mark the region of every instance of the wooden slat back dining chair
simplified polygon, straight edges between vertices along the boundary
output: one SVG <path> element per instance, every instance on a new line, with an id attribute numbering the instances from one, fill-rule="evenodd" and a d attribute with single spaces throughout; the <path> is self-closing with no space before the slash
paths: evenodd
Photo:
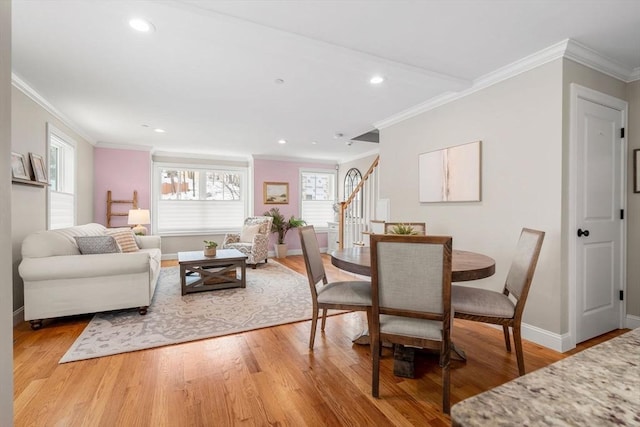
<path id="1" fill-rule="evenodd" d="M 456 318 L 499 325 L 503 327 L 504 338 L 507 351 L 511 351 L 509 327 L 512 328 L 519 374 L 524 376 L 525 370 L 521 334 L 521 322 L 527 298 L 543 242 L 545 233 L 541 231 L 523 228 L 516 249 L 502 292 L 455 285 L 452 292 L 452 304 Z"/>
<path id="2" fill-rule="evenodd" d="M 372 310 L 371 335 L 373 361 L 372 378 L 372 396 L 379 397 L 380 350 L 382 341 L 391 343 L 439 350 L 443 393 L 442 403 L 444 412 L 449 414 L 450 404 L 450 361 L 451 339 L 451 278 L 452 238 L 448 236 L 424 236 L 390 235 L 371 235 Z"/>
<path id="3" fill-rule="evenodd" d="M 313 226 L 298 227 L 301 245 L 309 282 L 313 307 L 309 349 L 313 351 L 319 309 L 323 309 L 321 329 L 324 333 L 326 321 L 327 309 L 366 311 L 369 323 L 371 318 L 371 285 L 369 281 L 350 281 L 328 282 L 314 228 Z"/>
<path id="4" fill-rule="evenodd" d="M 404 226 L 405 227 L 411 227 L 415 235 L 426 235 L 426 222 L 385 222 L 384 227 L 384 234 L 397 234 L 394 230 L 398 227 Z"/>

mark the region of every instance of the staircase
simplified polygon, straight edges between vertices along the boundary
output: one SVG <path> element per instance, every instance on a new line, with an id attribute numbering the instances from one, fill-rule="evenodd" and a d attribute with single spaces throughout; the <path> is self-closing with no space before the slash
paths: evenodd
<path id="1" fill-rule="evenodd" d="M 345 201 L 340 203 L 338 238 L 339 248 L 368 245 L 368 235 L 371 231 L 371 223 L 375 222 L 376 214 L 375 210 L 378 199 L 378 182 L 377 169 L 379 162 L 379 157 L 378 155 L 354 190 Z"/>

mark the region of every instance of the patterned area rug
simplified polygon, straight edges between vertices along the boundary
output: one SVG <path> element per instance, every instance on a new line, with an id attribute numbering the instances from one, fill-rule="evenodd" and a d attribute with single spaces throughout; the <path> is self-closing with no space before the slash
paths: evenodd
<path id="1" fill-rule="evenodd" d="M 136 309 L 115 311 L 96 314 L 59 363 L 64 363 L 208 338 L 311 319 L 311 300 L 307 278 L 271 260 L 266 264 L 262 264 L 256 269 L 247 268 L 247 287 L 203 292 L 181 295 L 179 273 L 179 267 L 162 268 L 153 301 L 146 315 L 141 316 Z"/>

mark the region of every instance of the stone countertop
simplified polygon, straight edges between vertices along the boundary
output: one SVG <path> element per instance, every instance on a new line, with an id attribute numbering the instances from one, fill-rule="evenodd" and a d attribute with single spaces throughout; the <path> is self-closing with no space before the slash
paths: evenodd
<path id="1" fill-rule="evenodd" d="M 455 404 L 451 409 L 452 427 L 528 426 L 640 426 L 640 327 L 629 332 L 514 380 Z"/>

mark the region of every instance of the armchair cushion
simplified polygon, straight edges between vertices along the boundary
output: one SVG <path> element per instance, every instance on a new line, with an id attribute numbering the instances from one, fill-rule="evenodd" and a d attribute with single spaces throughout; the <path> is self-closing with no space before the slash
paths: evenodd
<path id="1" fill-rule="evenodd" d="M 261 228 L 261 224 L 254 224 L 252 225 L 244 225 L 241 232 L 240 237 L 240 242 L 247 243 L 253 243 L 255 236 L 259 233 Z"/>

